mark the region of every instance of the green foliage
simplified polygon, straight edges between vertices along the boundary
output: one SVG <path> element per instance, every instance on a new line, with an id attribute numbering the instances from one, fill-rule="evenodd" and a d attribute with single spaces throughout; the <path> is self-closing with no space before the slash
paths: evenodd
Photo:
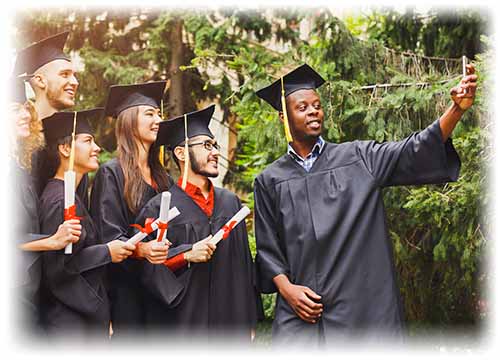
<path id="1" fill-rule="evenodd" d="M 426 55 L 448 57 L 459 57 L 464 54 L 471 58 L 482 51 L 480 36 L 487 33 L 488 15 L 483 11 L 467 9 L 440 11 L 436 9 L 431 9 L 428 14 L 421 14 L 409 7 L 403 15 L 393 10 L 387 10 L 380 12 L 375 11 L 366 16 L 350 20 L 356 34 L 364 29 L 369 39 L 382 41 L 384 45 L 392 49 L 401 50 L 407 50 Z"/>

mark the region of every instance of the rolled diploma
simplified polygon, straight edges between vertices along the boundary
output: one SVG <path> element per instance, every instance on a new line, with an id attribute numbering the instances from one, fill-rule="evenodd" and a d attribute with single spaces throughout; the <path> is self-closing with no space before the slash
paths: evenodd
<path id="1" fill-rule="evenodd" d="M 216 244 L 223 239 L 223 236 L 225 232 L 225 228 L 229 227 L 231 226 L 230 230 L 231 230 L 241 222 L 244 218 L 250 214 L 250 209 L 246 206 L 244 206 L 212 237 L 209 241 L 210 242 L 214 244 Z"/>
<path id="2" fill-rule="evenodd" d="M 168 212 L 170 207 L 171 197 L 171 193 L 167 191 L 163 192 L 162 193 L 160 211 L 160 212 L 158 220 L 163 223 L 168 223 Z M 161 239 L 160 237 L 161 231 L 157 231 L 157 241 L 162 243 L 164 245 L 166 242 L 166 236 L 167 230 L 166 228 Z"/>
<path id="3" fill-rule="evenodd" d="M 68 209 L 75 204 L 75 194 L 76 174 L 73 170 L 69 170 L 64 172 L 64 203 L 65 209 Z M 72 254 L 72 243 L 68 243 L 70 244 L 66 245 L 64 253 L 67 254 Z"/>
<path id="4" fill-rule="evenodd" d="M 148 233 L 145 233 L 141 231 L 134 235 L 134 236 L 127 240 L 127 243 L 131 243 L 135 245 L 149 235 Z M 168 221 L 172 220 L 180 214 L 179 210 L 175 207 L 174 207 L 168 211 Z M 151 225 L 153 231 L 158 229 L 158 220 L 160 219 L 156 219 Z"/>

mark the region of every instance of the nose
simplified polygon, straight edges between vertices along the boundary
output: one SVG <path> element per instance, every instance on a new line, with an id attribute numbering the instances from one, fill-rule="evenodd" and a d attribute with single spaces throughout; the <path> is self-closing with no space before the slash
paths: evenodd
<path id="1" fill-rule="evenodd" d="M 19 116 L 21 121 L 28 122 L 31 120 L 31 115 L 29 111 L 27 109 L 23 108 L 20 112 Z"/>
<path id="2" fill-rule="evenodd" d="M 94 142 L 94 151 L 98 153 L 98 155 L 101 151 L 101 148 L 97 145 L 98 144 Z"/>
<path id="3" fill-rule="evenodd" d="M 154 119 L 154 124 L 157 125 L 162 121 L 162 119 L 159 114 L 155 114 Z"/>
<path id="4" fill-rule="evenodd" d="M 79 83 L 75 75 L 73 74 L 72 74 L 69 80 L 71 85 L 76 87 L 80 84 Z"/>
<path id="5" fill-rule="evenodd" d="M 315 116 L 317 115 L 319 111 L 316 107 L 312 106 L 309 106 L 308 109 L 308 115 Z"/>
<path id="6" fill-rule="evenodd" d="M 220 151 L 214 147 L 213 147 L 211 151 L 211 154 L 217 156 L 220 154 Z"/>

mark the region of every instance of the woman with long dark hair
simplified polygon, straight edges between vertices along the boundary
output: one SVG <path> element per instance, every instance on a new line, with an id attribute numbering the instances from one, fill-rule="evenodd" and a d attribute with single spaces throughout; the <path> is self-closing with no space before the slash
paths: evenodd
<path id="1" fill-rule="evenodd" d="M 172 180 L 161 164 L 159 158 L 159 149 L 153 145 L 156 139 L 161 118 L 160 113 L 160 106 L 166 84 L 165 80 L 140 84 L 111 86 L 106 104 L 105 115 L 116 118 L 117 156 L 101 166 L 96 175 L 92 191 L 90 212 L 105 240 L 114 239 L 128 240 L 133 234 L 131 225 L 144 204 L 157 194 L 167 190 L 172 184 Z M 133 256 L 122 263 L 110 267 L 110 279 L 111 315 L 114 336 L 121 335 L 126 332 L 140 332 L 144 327 L 143 294 L 144 290 L 140 280 L 141 273 L 140 269 L 143 258 L 154 264 L 161 264 L 166 260 L 168 247 L 154 242 L 139 243 Z"/>
<path id="2" fill-rule="evenodd" d="M 76 192 L 74 215 L 81 219 L 82 231 L 78 243 L 74 244 L 71 254 L 65 254 L 63 250 L 43 252 L 42 260 L 41 309 L 43 326 L 49 334 L 64 335 L 65 339 L 80 340 L 90 337 L 108 338 L 109 330 L 109 303 L 105 281 L 107 264 L 121 262 L 135 250 L 135 246 L 116 239 L 102 239 L 80 196 Z M 100 149 L 95 142 L 88 121 L 90 117 L 102 115 L 102 108 L 79 112 L 59 112 L 43 120 L 45 138 L 47 143 L 41 154 L 41 160 L 45 164 L 42 171 L 36 176 L 45 185 L 40 200 L 40 216 L 41 232 L 52 233 L 66 216 L 64 173 L 70 168 L 73 125 L 73 119 L 76 115 L 74 147 L 74 171 L 76 175 L 75 189 L 85 174 L 99 167 L 98 157 Z M 76 334 L 77 338 L 69 338 L 67 334 Z"/>

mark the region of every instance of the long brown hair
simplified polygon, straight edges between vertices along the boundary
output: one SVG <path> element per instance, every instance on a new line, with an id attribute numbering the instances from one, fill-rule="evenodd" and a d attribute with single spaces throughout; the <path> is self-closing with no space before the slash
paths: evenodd
<path id="1" fill-rule="evenodd" d="M 124 197 L 130 211 L 135 214 L 139 211 L 143 204 L 143 196 L 148 186 L 144 180 L 141 173 L 138 161 L 139 155 L 139 148 L 136 139 L 139 139 L 138 124 L 139 106 L 134 106 L 123 111 L 117 116 L 116 133 L 118 155 L 117 157 L 123 171 L 125 180 L 124 185 Z M 172 181 L 170 177 L 159 161 L 159 148 L 151 146 L 148 155 L 148 165 L 150 168 L 152 180 L 156 183 L 160 192 L 168 189 L 171 185 Z"/>

